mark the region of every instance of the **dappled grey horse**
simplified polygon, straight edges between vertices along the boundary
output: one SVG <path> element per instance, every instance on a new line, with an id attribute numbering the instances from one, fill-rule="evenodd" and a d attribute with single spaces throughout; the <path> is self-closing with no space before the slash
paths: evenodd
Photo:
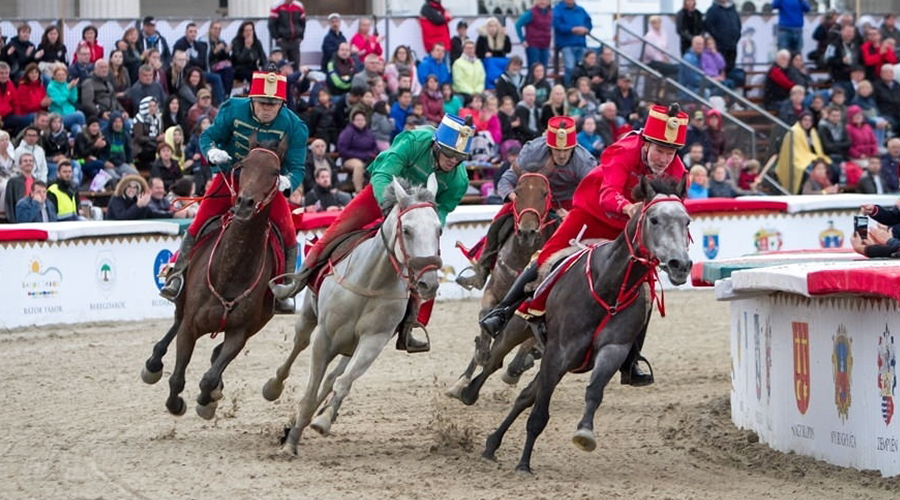
<path id="1" fill-rule="evenodd" d="M 657 265 L 665 271 L 673 285 L 685 284 L 691 268 L 688 250 L 690 219 L 682 201 L 686 184 L 643 179 L 636 191 L 638 201 L 644 201 L 640 211 L 629 222 L 624 232 L 612 242 L 584 250 L 565 270 L 551 290 L 546 302 L 546 340 L 539 371 L 529 385 L 520 393 L 507 417 L 487 439 L 482 457 L 493 460 L 506 431 L 525 409 L 534 406 L 527 423 L 527 438 L 517 470 L 531 473 L 530 461 L 534 444 L 549 420 L 549 402 L 557 384 L 568 371 L 591 370 L 590 380 L 585 392 L 585 409 L 572 441 L 580 450 L 591 451 L 597 446 L 593 431 L 594 415 L 602 400 L 606 385 L 625 360 L 639 333 L 645 328 L 652 297 Z M 504 335 L 515 326 L 511 322 Z"/>
<path id="2" fill-rule="evenodd" d="M 415 293 L 423 300 L 433 299 L 439 286 L 438 271 L 441 265 L 439 240 L 442 230 L 434 203 L 437 186 L 436 178 L 431 174 L 425 187 L 417 186 L 407 189 L 395 178 L 385 191 L 383 208 L 391 207 L 376 236 L 357 245 L 345 259 L 334 265 L 332 273 L 324 279 L 317 294 L 308 292 L 305 296 L 295 328 L 294 347 L 287 359 L 263 388 L 263 396 L 272 402 L 281 395 L 284 380 L 289 376 L 291 367 L 299 353 L 311 344 L 312 348 L 309 381 L 284 444 L 294 455 L 302 432 L 308 425 L 323 435 L 328 435 L 342 403 L 354 381 L 364 374 L 384 348 L 403 319 L 411 293 Z M 335 368 L 323 382 L 328 365 L 339 355 L 343 356 Z M 317 417 L 313 420 L 314 412 L 324 403 Z"/>

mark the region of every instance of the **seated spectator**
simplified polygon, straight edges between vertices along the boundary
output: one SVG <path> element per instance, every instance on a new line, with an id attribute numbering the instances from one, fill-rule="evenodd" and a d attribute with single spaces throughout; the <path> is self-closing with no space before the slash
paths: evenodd
<path id="1" fill-rule="evenodd" d="M 828 105 L 830 106 L 837 107 L 840 111 L 842 120 L 846 120 L 846 110 L 848 98 L 847 97 L 847 91 L 845 86 L 835 85 L 837 86 L 832 87 L 830 99 Z M 821 113 L 820 119 L 826 116 L 828 111 Z"/>
<path id="2" fill-rule="evenodd" d="M 134 82 L 138 80 L 139 67 L 142 65 L 142 52 L 138 45 L 138 29 L 134 26 L 129 26 L 123 33 L 122 38 L 116 42 L 116 48 L 122 51 L 124 56 L 124 64 L 128 71 L 131 81 Z"/>
<path id="3" fill-rule="evenodd" d="M 375 136 L 379 151 L 383 151 L 389 148 L 395 127 L 391 120 L 386 101 L 378 101 L 373 107 L 373 111 L 370 128 Z"/>
<path id="4" fill-rule="evenodd" d="M 5 220 L 6 216 L 6 205 L 5 200 L 6 190 L 6 186 L 10 178 L 18 174 L 18 170 L 16 164 L 14 150 L 11 143 L 9 135 L 6 131 L 0 129 L 0 221 Z"/>
<path id="5" fill-rule="evenodd" d="M 695 165 L 689 169 L 690 185 L 687 195 L 687 199 L 704 199 L 709 198 L 709 187 L 707 170 L 705 166 L 701 165 Z"/>
<path id="6" fill-rule="evenodd" d="M 444 104 L 443 97 L 440 90 L 437 77 L 433 75 L 428 75 L 425 86 L 417 101 L 422 104 L 424 116 L 431 124 L 436 126 L 442 120 L 444 113 Z"/>
<path id="7" fill-rule="evenodd" d="M 500 99 L 506 96 L 512 97 L 515 102 L 519 101 L 521 89 L 525 85 L 525 80 L 521 73 L 522 65 L 522 59 L 518 56 L 513 56 L 508 59 L 506 70 L 495 82 L 495 94 Z"/>
<path id="8" fill-rule="evenodd" d="M 317 95 L 317 100 L 310 112 L 310 118 L 308 124 L 310 136 L 320 138 L 326 141 L 327 145 L 332 146 L 336 146 L 339 132 L 335 115 L 336 111 L 328 89 L 320 88 Z"/>
<path id="9" fill-rule="evenodd" d="M 857 106 L 850 106 L 847 111 L 848 121 L 847 119 L 846 131 L 850 144 L 848 151 L 849 158 L 858 164 L 863 163 L 859 161 L 878 156 L 878 144 L 871 126 L 866 122 L 861 109 Z"/>
<path id="10" fill-rule="evenodd" d="M 678 153 L 685 154 L 689 146 L 696 143 L 703 145 L 703 162 L 710 165 L 714 160 L 712 152 L 712 148 L 709 142 L 706 130 L 705 115 L 702 110 L 698 109 L 692 113 L 685 140 L 687 147 L 683 148 Z"/>
<path id="11" fill-rule="evenodd" d="M 814 94 L 807 109 L 811 113 L 813 117 L 813 126 L 817 127 L 821 117 L 823 117 L 825 113 L 825 109 L 826 105 L 825 99 L 822 94 Z"/>
<path id="12" fill-rule="evenodd" d="M 463 47 L 463 54 L 453 65 L 451 72 L 454 92 L 467 96 L 483 93 L 485 88 L 485 79 L 486 75 L 484 66 L 481 61 L 476 56 L 474 43 L 467 41 Z"/>
<path id="13" fill-rule="evenodd" d="M 359 20 L 357 33 L 351 38 L 350 43 L 352 53 L 360 60 L 364 60 L 369 54 L 373 54 L 379 57 L 383 55 L 383 49 L 380 43 L 384 41 L 384 35 L 371 34 L 372 21 L 369 17 L 364 17 Z"/>
<path id="14" fill-rule="evenodd" d="M 22 78 L 19 83 L 18 88 L 18 109 L 15 114 L 27 117 L 33 120 L 35 114 L 48 109 L 51 102 L 41 79 L 41 75 L 37 63 L 31 62 L 24 69 Z"/>
<path id="15" fill-rule="evenodd" d="M 873 93 L 873 85 L 867 80 L 862 80 L 859 85 L 855 97 L 850 101 L 850 105 L 859 106 L 867 122 L 873 128 L 878 144 L 884 144 L 886 133 L 889 127 L 888 121 L 880 116 Z"/>
<path id="16" fill-rule="evenodd" d="M 790 67 L 790 52 L 785 49 L 781 49 L 776 54 L 774 62 L 767 72 L 764 84 L 763 99 L 764 97 L 764 107 L 768 110 L 778 111 L 789 97 L 793 87 L 797 85 L 804 88 L 804 96 L 806 86 L 799 82 L 794 81 L 789 77 Z"/>
<path id="17" fill-rule="evenodd" d="M 153 212 L 149 206 L 151 197 L 147 183 L 140 175 L 126 175 L 119 180 L 116 186 L 114 195 L 107 205 L 106 220 L 136 220 L 153 218 Z"/>
<path id="18" fill-rule="evenodd" d="M 327 167 L 322 168 L 317 168 L 314 173 L 314 186 L 304 197 L 304 206 L 306 212 L 313 212 L 336 211 L 340 210 L 350 203 L 351 199 L 349 194 L 342 192 L 335 188 L 332 183 L 332 175 L 331 170 Z"/>
<path id="19" fill-rule="evenodd" d="M 72 149 L 68 132 L 65 128 L 61 116 L 53 112 L 49 117 L 49 130 L 42 134 L 42 138 L 41 145 L 44 150 L 48 166 L 48 181 L 52 182 L 57 176 L 57 171 L 59 163 L 63 161 L 68 161 L 72 156 Z M 74 178 L 76 186 L 80 184 L 81 178 L 81 172 L 80 165 L 77 166 Z"/>
<path id="20" fill-rule="evenodd" d="M 595 115 L 599 107 L 600 102 L 591 88 L 590 82 L 587 77 L 582 77 L 575 81 L 576 83 L 576 89 L 578 90 L 581 106 L 580 108 L 582 116 Z"/>
<path id="21" fill-rule="evenodd" d="M 199 203 L 193 203 L 190 199 L 195 197 L 195 183 L 188 178 L 183 178 L 174 183 L 166 197 L 169 202 L 170 208 L 175 218 L 195 218 L 199 209 Z"/>
<path id="22" fill-rule="evenodd" d="M 32 156 L 34 167 L 33 174 L 36 179 L 46 183 L 47 181 L 49 170 L 44 149 L 40 144 L 41 138 L 41 131 L 36 127 L 30 126 L 25 129 L 23 139 L 15 150 L 15 155 L 17 160 L 26 153 Z"/>
<path id="23" fill-rule="evenodd" d="M 597 97 L 602 101 L 610 100 L 614 93 L 619 74 L 619 66 L 615 59 L 615 54 L 610 47 L 603 47 L 600 52 L 600 60 L 601 74 L 604 81 L 600 84 L 601 90 L 601 95 Z"/>
<path id="24" fill-rule="evenodd" d="M 88 25 L 82 29 L 82 39 L 78 42 L 77 47 L 87 46 L 91 53 L 91 62 L 94 63 L 104 57 L 104 48 L 97 42 L 98 31 L 96 27 L 92 25 Z"/>
<path id="25" fill-rule="evenodd" d="M 165 190 L 170 189 L 173 184 L 184 176 L 181 166 L 173 157 L 173 149 L 171 145 L 164 142 L 159 144 L 158 149 L 158 158 L 152 164 L 150 171 L 150 177 L 161 179 Z"/>
<path id="26" fill-rule="evenodd" d="M 328 64 L 326 69 L 327 75 L 327 83 L 330 93 L 335 96 L 345 95 L 351 89 L 355 66 L 351 56 L 349 43 L 341 43 L 337 51 L 332 59 Z"/>
<path id="27" fill-rule="evenodd" d="M 726 160 L 725 165 L 728 170 L 728 177 L 731 179 L 738 179 L 741 175 L 745 167 L 746 161 L 743 151 L 737 148 L 731 150 L 730 154 Z M 740 184 L 738 184 L 739 188 Z"/>
<path id="28" fill-rule="evenodd" d="M 194 67 L 184 69 L 184 77 L 180 80 L 177 92 L 183 109 L 188 110 L 198 102 L 200 90 L 205 90 L 209 93 L 209 86 L 206 81 L 204 72 L 200 68 Z M 209 106 L 211 107 L 212 103 L 211 92 L 210 97 Z M 177 54 L 181 51 L 176 51 Z"/>
<path id="29" fill-rule="evenodd" d="M 636 112 L 638 107 L 638 98 L 634 95 L 631 76 L 626 73 L 621 73 L 616 83 L 616 90 L 612 99 L 616 106 L 618 114 L 626 120 L 632 122 L 638 119 Z"/>
<path id="30" fill-rule="evenodd" d="M 456 26 L 457 33 L 450 41 L 450 63 L 452 63 L 461 56 L 463 43 L 471 38 L 468 37 L 468 23 L 464 20 L 460 20 Z M 520 39 L 524 39 L 521 36 Z"/>
<path id="31" fill-rule="evenodd" d="M 108 125 L 104 130 L 104 137 L 107 144 L 105 157 L 104 168 L 111 177 L 116 180 L 126 175 L 139 173 L 133 164 L 133 159 L 131 147 L 131 139 L 126 135 L 124 120 L 121 114 L 115 112 L 110 116 Z"/>
<path id="32" fill-rule="evenodd" d="M 166 100 L 166 94 L 162 86 L 158 81 L 154 80 L 154 70 L 148 63 L 140 66 L 138 73 L 138 79 L 131 87 L 128 91 L 127 95 L 134 109 L 142 103 L 146 97 L 153 97 L 158 106 Z"/>
<path id="33" fill-rule="evenodd" d="M 80 97 L 82 110 L 88 118 L 96 117 L 105 122 L 113 112 L 123 112 L 124 110 L 116 98 L 114 88 L 109 79 L 109 63 L 101 59 L 95 63 L 94 70 L 89 78 L 81 83 L 81 92 Z"/>
<path id="34" fill-rule="evenodd" d="M 582 95 L 577 88 L 570 88 L 564 92 L 566 97 L 565 101 L 567 114 L 571 117 L 576 118 L 580 118 L 584 116 L 584 109 L 586 108 L 586 104 L 582 98 Z"/>
<path id="35" fill-rule="evenodd" d="M 808 92 L 813 89 L 814 81 L 809 73 L 801 53 L 797 52 L 791 54 L 790 65 L 787 69 L 786 74 L 788 78 L 793 84 L 803 86 Z"/>
<path id="36" fill-rule="evenodd" d="M 394 120 L 395 128 L 394 135 L 396 135 L 403 131 L 405 126 L 407 117 L 412 114 L 412 96 L 410 91 L 406 89 L 402 89 L 397 100 L 391 107 L 390 116 Z"/>
<path id="37" fill-rule="evenodd" d="M 151 214 L 149 218 L 186 218 L 188 211 L 181 211 L 177 212 L 173 211 L 170 200 L 167 196 L 167 190 L 162 179 L 155 177 L 150 177 L 149 182 L 150 201 L 147 206 L 150 210 Z"/>
<path id="38" fill-rule="evenodd" d="M 167 129 L 164 134 L 163 142 L 170 145 L 172 149 L 173 158 L 181 165 L 182 171 L 189 174 L 192 170 L 193 164 L 193 160 L 186 157 L 186 146 L 184 138 L 184 133 L 182 128 L 178 126 L 174 126 Z"/>
<path id="39" fill-rule="evenodd" d="M 153 96 L 148 95 L 139 102 L 138 111 L 132 133 L 132 149 L 136 165 L 143 170 L 148 170 L 155 159 L 157 152 L 157 145 L 162 135 L 162 121 L 157 102 Z"/>
<path id="40" fill-rule="evenodd" d="M 483 129 L 489 133 L 495 145 L 500 144 L 503 139 L 501 126 L 499 116 L 499 101 L 496 95 L 488 94 L 485 100 L 485 104 L 479 116 L 479 120 L 483 125 Z"/>
<path id="41" fill-rule="evenodd" d="M 200 117 L 205 116 L 209 117 L 213 122 L 219 111 L 212 104 L 212 97 L 211 93 L 208 89 L 202 88 L 197 92 L 197 102 L 187 110 L 186 123 L 189 131 L 195 128 Z"/>
<path id="42" fill-rule="evenodd" d="M 128 97 L 127 92 L 130 90 L 132 82 L 129 75 L 128 70 L 124 65 L 124 53 L 120 50 L 116 49 L 111 52 L 109 58 L 109 78 L 113 86 L 116 97 L 124 107 L 131 109 L 132 104 Z"/>
<path id="43" fill-rule="evenodd" d="M 47 200 L 47 188 L 44 182 L 37 180 L 33 183 L 30 195 L 23 198 L 18 201 L 15 208 L 16 214 L 15 218 L 17 223 L 26 223 L 57 222 L 56 208 L 51 201 Z"/>
<path id="44" fill-rule="evenodd" d="M 162 55 L 159 50 L 155 48 L 151 48 L 146 51 L 146 62 L 153 70 L 153 79 L 162 86 L 163 89 L 166 94 L 174 93 L 174 89 L 170 87 L 166 73 L 166 68 L 163 61 Z"/>
<path id="45" fill-rule="evenodd" d="M 597 100 L 602 99 L 603 94 L 603 90 L 602 86 L 605 81 L 605 72 L 598 62 L 598 57 L 596 52 L 592 50 L 586 50 L 582 60 L 576 66 L 571 77 L 571 81 L 577 81 L 583 77 L 588 78 L 592 92 L 594 93 Z"/>
<path id="46" fill-rule="evenodd" d="M 797 123 L 791 127 L 791 134 L 785 135 L 781 147 L 776 170 L 779 180 L 788 192 L 800 194 L 801 188 L 801 182 L 808 167 L 816 160 L 821 160 L 825 162 L 826 166 L 831 164 L 832 160 L 825 153 L 818 134 L 814 126 L 811 113 L 805 112 L 801 116 Z"/>
<path id="47" fill-rule="evenodd" d="M 33 55 L 35 50 L 35 46 L 30 40 L 32 29 L 27 23 L 22 23 L 17 28 L 17 36 L 14 38 L 11 37 L 3 48 L 2 59 L 10 65 L 11 78 L 16 81 L 22 78 L 26 66 L 34 60 Z"/>
<path id="48" fill-rule="evenodd" d="M 900 138 L 895 137 L 888 140 L 887 145 L 887 152 L 881 156 L 881 176 L 884 186 L 886 193 L 897 193 L 900 189 L 900 180 L 898 180 L 898 174 L 900 174 Z"/>
<path id="49" fill-rule="evenodd" d="M 309 147 L 309 153 L 306 157 L 305 172 L 303 180 L 303 192 L 306 193 L 313 189 L 315 182 L 315 172 L 320 169 L 326 168 L 331 171 L 331 185 L 336 186 L 338 178 L 338 170 L 334 163 L 327 153 L 327 146 L 324 140 L 320 139 L 314 139 Z M 302 199 L 295 201 L 292 198 L 291 202 L 297 205 L 302 205 Z"/>
<path id="50" fill-rule="evenodd" d="M 536 103 L 535 88 L 530 85 L 526 85 L 522 90 L 522 100 L 516 105 L 515 114 L 519 121 L 519 127 L 513 127 L 514 136 L 513 138 L 524 144 L 537 137 L 541 134 L 542 130 L 540 112 Z"/>
<path id="51" fill-rule="evenodd" d="M 876 29 L 871 29 L 868 33 L 868 41 L 862 44 L 860 49 L 862 62 L 865 68 L 866 78 L 873 81 L 878 75 L 883 65 L 888 64 L 897 64 L 898 62 L 895 52 L 896 44 L 895 40 L 890 38 L 882 42 L 882 36 L 880 31 Z"/>
<path id="52" fill-rule="evenodd" d="M 694 71 L 691 67 L 702 70 L 702 60 L 705 43 L 703 36 L 697 35 L 692 38 L 690 47 L 683 57 L 686 64 L 682 65 L 680 69 L 679 81 L 689 89 L 695 92 L 700 92 L 703 73 L 700 71 Z"/>
<path id="53" fill-rule="evenodd" d="M 32 194 L 33 187 L 36 182 L 41 182 L 33 176 L 34 166 L 34 156 L 26 151 L 17 158 L 17 169 L 19 173 L 8 180 L 6 184 L 4 198 L 6 218 L 11 223 L 17 222 L 16 215 L 16 209 L 18 201 Z"/>
<path id="54" fill-rule="evenodd" d="M 435 43 L 429 54 L 420 61 L 417 70 L 418 80 L 423 86 L 428 75 L 435 75 L 442 86 L 447 83 L 452 83 L 450 70 L 445 61 L 445 46 L 441 43 Z"/>
<path id="55" fill-rule="evenodd" d="M 547 101 L 552 88 L 552 84 L 546 77 L 546 69 L 544 65 L 540 63 L 534 63 L 531 67 L 524 83 L 524 85 L 531 85 L 535 88 L 536 96 L 536 102 L 540 107 Z"/>
<path id="56" fill-rule="evenodd" d="M 653 15 L 648 18 L 649 24 L 649 28 L 645 35 L 644 39 L 647 43 L 644 48 L 643 56 L 642 60 L 652 68 L 668 77 L 677 78 L 680 69 L 678 64 L 673 64 L 670 60 L 667 54 L 668 50 L 668 36 L 661 30 L 661 17 L 657 15 Z"/>
<path id="57" fill-rule="evenodd" d="M 789 125 L 794 125 L 802 114 L 809 111 L 804 107 L 803 102 L 806 96 L 806 91 L 802 86 L 794 85 L 791 89 L 789 95 L 789 99 L 781 103 L 778 113 L 778 118 Z"/>
<path id="58" fill-rule="evenodd" d="M 881 158 L 878 156 L 871 156 L 865 164 L 866 171 L 856 185 L 856 192 L 863 194 L 886 194 L 885 187 L 881 177 Z"/>
<path id="59" fill-rule="evenodd" d="M 100 127 L 99 118 L 92 117 L 87 120 L 87 124 L 76 138 L 74 153 L 74 158 L 80 161 L 85 179 L 89 180 L 93 178 L 99 171 L 104 170 L 107 144 Z"/>
<path id="60" fill-rule="evenodd" d="M 599 109 L 600 117 L 597 126 L 598 135 L 603 138 L 604 144 L 610 145 L 621 138 L 624 135 L 631 130 L 625 119 L 620 116 L 615 103 L 610 101 L 602 103 Z"/>
<path id="61" fill-rule="evenodd" d="M 826 110 L 826 114 L 825 119 L 821 120 L 818 125 L 818 131 L 825 154 L 831 156 L 833 161 L 840 162 L 847 156 L 848 151 L 851 146 L 851 139 L 847 131 L 845 124 L 841 118 L 841 110 L 836 106 L 830 105 Z"/>
<path id="62" fill-rule="evenodd" d="M 19 106 L 18 101 L 18 89 L 10 78 L 10 70 L 9 66 L 6 62 L 0 61 L 0 117 L 2 117 L 2 122 L 3 128 L 14 134 L 30 124 L 32 120 L 26 116 L 21 116 L 17 114 Z"/>
<path id="63" fill-rule="evenodd" d="M 34 59 L 38 64 L 40 69 L 43 74 L 50 74 L 53 67 L 58 66 L 67 67 L 67 49 L 60 35 L 59 25 L 51 24 L 46 27 L 42 36 L 41 41 L 34 53 Z"/>
<path id="64" fill-rule="evenodd" d="M 383 79 L 384 65 L 383 61 L 378 55 L 369 53 L 365 58 L 363 70 L 354 74 L 351 82 L 351 86 L 368 86 L 368 81 L 374 79 Z"/>
<path id="65" fill-rule="evenodd" d="M 374 96 L 370 90 L 365 90 L 362 96 L 358 102 L 349 109 L 348 117 L 357 111 L 361 111 L 365 113 L 367 122 L 370 122 L 372 113 L 373 115 Z"/>
<path id="66" fill-rule="evenodd" d="M 236 35 L 231 44 L 231 53 L 230 58 L 234 74 L 234 80 L 242 82 L 248 82 L 251 78 L 253 72 L 261 69 L 264 65 L 266 61 L 266 54 L 262 45 L 256 34 L 253 21 L 244 21 L 241 24 Z"/>
<path id="67" fill-rule="evenodd" d="M 411 89 L 413 94 L 417 95 L 421 92 L 421 88 L 423 84 L 409 49 L 406 45 L 401 45 L 396 48 L 390 62 L 384 67 L 384 78 L 387 84 L 387 89 L 391 94 L 395 94 L 398 89 L 399 77 L 402 75 L 408 75 L 411 79 Z M 449 82 L 449 69 L 447 76 Z M 427 78 L 427 74 L 423 76 Z"/>
<path id="68" fill-rule="evenodd" d="M 740 194 L 733 185 L 732 182 L 727 179 L 727 169 L 724 165 L 718 164 L 712 169 L 712 177 L 709 182 L 708 193 L 708 198 L 735 198 Z"/>
<path id="69" fill-rule="evenodd" d="M 751 159 L 746 161 L 745 165 L 741 171 L 739 176 L 738 187 L 742 190 L 752 192 L 756 192 L 760 181 L 757 178 L 759 175 L 761 167 L 760 163 L 756 159 Z"/>
<path id="70" fill-rule="evenodd" d="M 570 116 L 571 114 L 567 100 L 567 91 L 563 85 L 557 83 L 551 90 L 549 98 L 542 107 L 541 116 L 541 129 L 545 129 L 550 119 L 555 116 Z M 579 107 L 583 106 L 579 92 Z"/>
<path id="71" fill-rule="evenodd" d="M 361 192 L 365 184 L 365 170 L 369 163 L 378 155 L 379 151 L 374 135 L 368 127 L 365 112 L 357 111 L 351 114 L 351 123 L 341 133 L 338 140 L 338 150 L 341 154 L 343 169 L 351 173 L 355 192 Z"/>
<path id="72" fill-rule="evenodd" d="M 880 74 L 880 79 L 874 83 L 874 89 L 875 99 L 880 115 L 888 121 L 895 132 L 900 130 L 900 84 L 894 80 L 894 68 L 887 64 L 882 67 Z"/>
<path id="73" fill-rule="evenodd" d="M 840 192 L 839 186 L 831 182 L 828 176 L 828 164 L 822 159 L 818 159 L 814 161 L 808 177 L 803 185 L 801 194 L 835 194 Z"/>
<path id="74" fill-rule="evenodd" d="M 71 130 L 73 134 L 78 135 L 86 122 L 86 118 L 84 114 L 75 107 L 79 104 L 78 91 L 78 80 L 67 81 L 68 71 L 63 64 L 54 68 L 52 72 L 52 80 L 48 83 L 47 90 L 47 95 L 50 99 L 49 110 L 53 113 L 57 113 L 62 117 L 63 123 L 65 128 Z"/>
<path id="75" fill-rule="evenodd" d="M 515 139 L 515 134 L 513 130 L 513 125 L 519 126 L 518 119 L 515 114 L 515 104 L 510 96 L 505 96 L 501 102 L 498 111 L 498 117 L 501 127 L 501 136 L 507 140 Z"/>
<path id="76" fill-rule="evenodd" d="M 463 103 L 461 98 L 453 93 L 452 85 L 449 83 L 443 83 L 441 86 L 441 92 L 443 100 L 443 109 L 445 114 L 449 114 L 458 115 L 459 111 L 463 106 Z"/>
<path id="77" fill-rule="evenodd" d="M 68 72 L 70 76 L 70 80 L 75 81 L 79 84 L 87 80 L 93 72 L 94 68 L 94 64 L 91 61 L 91 53 L 89 48 L 85 46 L 77 47 L 75 52 L 76 56 L 76 60 L 68 68 Z"/>
<path id="78" fill-rule="evenodd" d="M 585 116 L 582 122 L 581 129 L 577 136 L 577 142 L 596 158 L 599 158 L 604 146 L 603 138 L 597 134 L 597 127 L 595 118 L 592 116 Z"/>
<path id="79" fill-rule="evenodd" d="M 723 55 L 717 50 L 716 41 L 712 36 L 707 35 L 705 39 L 705 47 L 702 53 L 701 60 L 701 67 L 705 75 L 713 80 L 717 81 L 729 87 L 733 87 L 734 83 L 726 77 L 726 64 Z"/>
<path id="80" fill-rule="evenodd" d="M 704 149 L 702 144 L 698 143 L 691 143 L 688 147 L 688 152 L 682 157 L 682 161 L 685 167 L 689 169 L 695 166 L 707 166 L 704 160 Z"/>
<path id="81" fill-rule="evenodd" d="M 484 24 L 479 30 L 479 34 L 475 46 L 475 52 L 478 59 L 483 59 L 491 57 L 496 58 L 505 58 L 512 50 L 510 39 L 507 35 L 505 29 L 495 17 L 489 17 Z M 463 56 L 465 53 L 465 43 L 463 43 Z"/>
<path id="82" fill-rule="evenodd" d="M 79 186 L 73 179 L 73 174 L 72 163 L 67 159 L 59 162 L 57 166 L 57 174 L 55 182 L 47 188 L 47 194 L 48 200 L 56 210 L 55 215 L 56 220 L 61 221 L 70 221 L 79 220 L 78 213 L 78 209 L 80 204 L 79 191 Z"/>
<path id="83" fill-rule="evenodd" d="M 714 108 L 707 111 L 707 126 L 705 130 L 707 141 L 710 147 L 709 161 L 725 156 L 727 147 L 726 134 L 722 131 L 723 121 L 721 112 Z"/>

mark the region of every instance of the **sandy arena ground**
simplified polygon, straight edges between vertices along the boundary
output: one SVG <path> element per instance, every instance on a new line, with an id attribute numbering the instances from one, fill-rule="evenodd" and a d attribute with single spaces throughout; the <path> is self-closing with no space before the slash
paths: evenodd
<path id="1" fill-rule="evenodd" d="M 214 341 L 198 342 L 184 395 L 189 412 L 179 419 L 166 413 L 167 378 L 174 363 L 174 345 L 166 359 L 165 378 L 153 387 L 141 383 L 139 369 L 169 324 L 164 321 L 32 329 L 0 334 L 0 378 L 4 386 L 0 415 L 0 499 L 185 499 L 189 498 L 272 499 L 605 499 L 767 499 L 776 498 L 843 499 L 898 498 L 900 479 L 883 479 L 876 473 L 845 470 L 799 456 L 779 454 L 756 442 L 755 435 L 735 429 L 729 421 L 729 372 L 727 304 L 715 303 L 710 292 L 667 293 L 668 318 L 653 320 L 645 351 L 655 367 L 658 383 L 648 388 L 628 388 L 612 383 L 597 417 L 598 450 L 589 454 L 576 450 L 570 440 L 581 411 L 586 375 L 566 376 L 555 394 L 549 426 L 537 444 L 532 463 L 536 476 L 523 478 L 513 472 L 524 438 L 524 416 L 512 427 L 494 465 L 478 460 L 484 440 L 506 413 L 517 392 L 496 377 L 487 384 L 477 405 L 469 408 L 442 395 L 470 357 L 477 305 L 475 301 L 439 303 L 432 321 L 433 352 L 411 356 L 388 347 L 370 371 L 354 386 L 328 439 L 308 430 L 302 438 L 299 456 L 291 460 L 279 452 L 277 440 L 295 408 L 307 374 L 308 354 L 301 355 L 279 403 L 266 402 L 259 391 L 289 350 L 293 319 L 279 316 L 251 340 L 248 348 L 225 372 L 226 391 L 215 421 L 205 422 L 194 413 L 194 399 Z"/>

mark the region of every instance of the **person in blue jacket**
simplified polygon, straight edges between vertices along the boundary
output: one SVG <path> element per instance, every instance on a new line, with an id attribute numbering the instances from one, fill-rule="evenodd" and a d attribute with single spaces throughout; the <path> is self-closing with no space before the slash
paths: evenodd
<path id="1" fill-rule="evenodd" d="M 565 71 L 565 83 L 570 84 L 571 74 L 577 63 L 582 60 L 586 49 L 586 36 L 593 28 L 590 16 L 583 7 L 576 5 L 575 0 L 562 0 L 555 7 L 553 11 L 553 25 L 556 48 L 562 52 Z"/>
<path id="2" fill-rule="evenodd" d="M 735 66 L 737 50 L 737 45 L 741 36 L 741 20 L 732 0 L 715 0 L 706 13 L 704 21 L 706 31 L 715 39 L 717 48 L 725 60 L 726 64 L 725 72 L 727 76 Z"/>
<path id="3" fill-rule="evenodd" d="M 792 52 L 801 53 L 803 48 L 803 36 L 804 14 L 810 11 L 810 6 L 807 0 L 774 0 L 772 3 L 772 10 L 778 10 L 779 18 L 777 28 L 777 49 L 786 49 Z"/>

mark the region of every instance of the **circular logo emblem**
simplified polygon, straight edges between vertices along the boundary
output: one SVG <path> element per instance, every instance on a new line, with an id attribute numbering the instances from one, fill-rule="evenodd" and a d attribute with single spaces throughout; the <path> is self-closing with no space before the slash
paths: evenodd
<path id="1" fill-rule="evenodd" d="M 153 276 L 154 282 L 158 289 L 162 289 L 165 284 L 165 277 L 161 277 L 160 274 L 164 267 L 169 263 L 173 256 L 173 253 L 167 249 L 163 249 L 155 257 L 153 268 Z"/>

